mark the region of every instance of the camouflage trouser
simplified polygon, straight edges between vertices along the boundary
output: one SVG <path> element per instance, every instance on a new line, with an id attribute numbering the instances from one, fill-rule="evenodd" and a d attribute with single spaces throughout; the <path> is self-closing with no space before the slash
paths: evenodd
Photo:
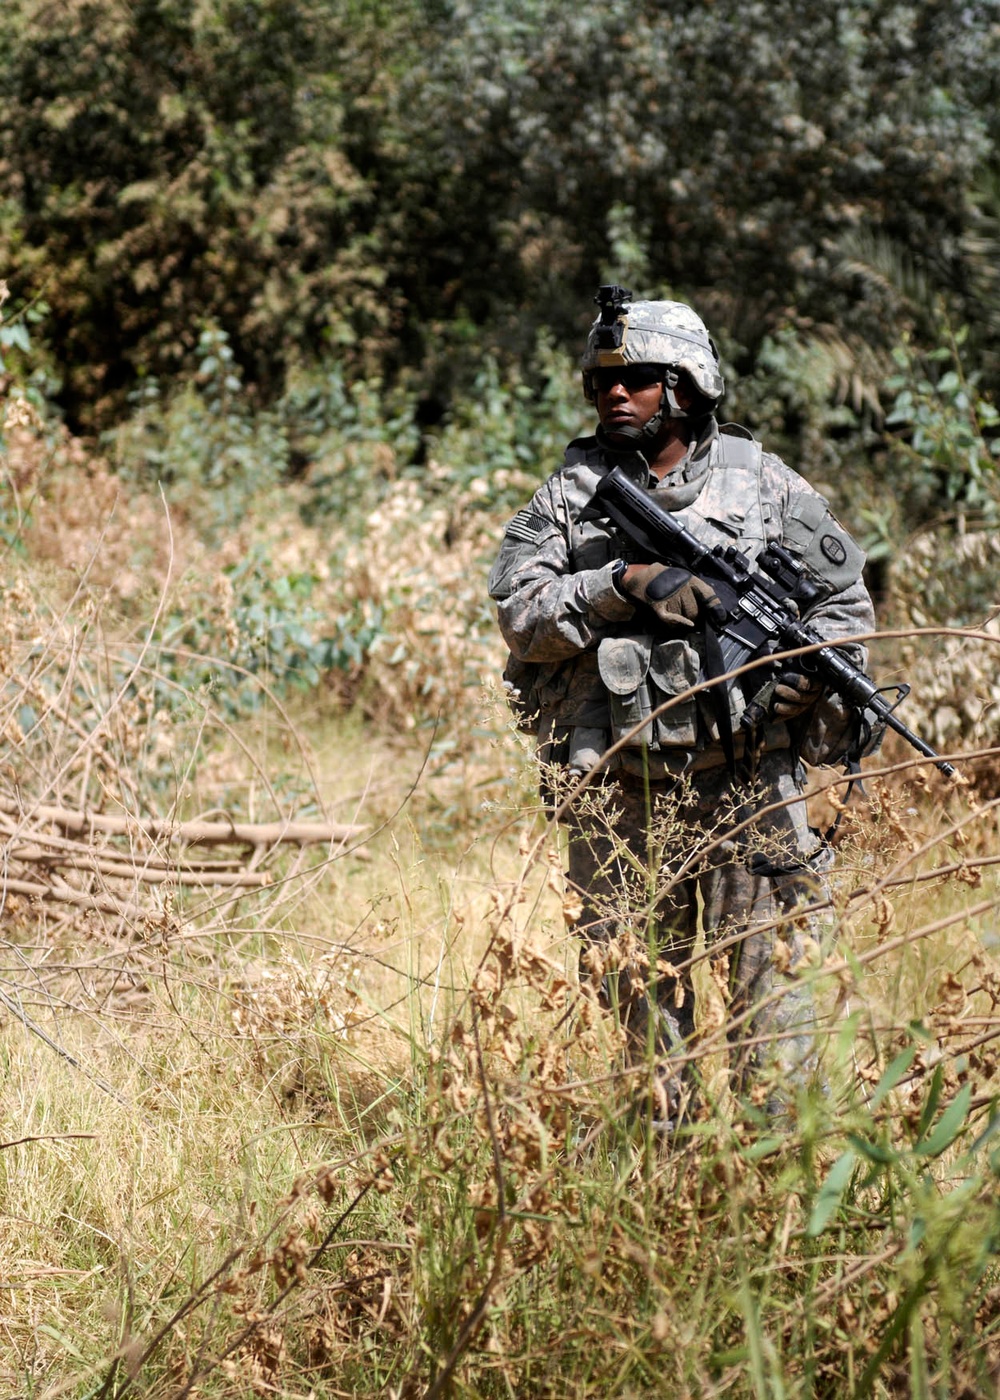
<path id="1" fill-rule="evenodd" d="M 768 1061 L 792 1084 L 807 1080 L 815 1066 L 814 1009 L 810 990 L 801 977 L 784 973 L 804 954 L 806 938 L 819 939 L 815 918 L 789 917 L 796 908 L 824 897 L 829 856 L 808 825 L 799 772 L 787 749 L 760 756 L 752 786 L 731 779 L 726 769 L 710 769 L 681 784 L 619 774 L 579 800 L 569 819 L 569 881 L 583 907 L 577 930 L 590 943 L 616 941 L 621 953 L 616 970 L 604 979 L 604 995 L 616 1003 L 625 1028 L 631 1063 L 643 1062 L 651 1045 L 658 1057 L 667 1057 L 695 1032 L 695 1001 L 690 968 L 680 967 L 691 955 L 701 929 L 709 955 L 729 938 L 726 963 L 715 963 L 727 980 L 729 1056 L 736 1086 L 745 1086 L 749 1072 Z M 580 974 L 588 976 L 594 962 L 584 944 Z"/>

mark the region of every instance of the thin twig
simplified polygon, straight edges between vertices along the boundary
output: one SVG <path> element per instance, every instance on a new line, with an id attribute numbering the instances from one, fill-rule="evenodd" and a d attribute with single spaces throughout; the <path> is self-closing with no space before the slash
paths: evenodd
<path id="1" fill-rule="evenodd" d="M 33 1034 L 80 1073 L 123 1106 L 130 1107 L 128 1101 L 116 1090 L 99 1076 L 90 1071 L 54 1040 L 39 1026 L 0 987 L 0 1002 Z"/>
<path id="2" fill-rule="evenodd" d="M 0 1151 L 21 1145 L 39 1142 L 73 1140 L 96 1140 L 98 1135 L 93 1133 L 58 1133 L 56 1134 L 44 1134 L 27 1136 L 20 1139 L 4 1142 L 0 1142 Z"/>

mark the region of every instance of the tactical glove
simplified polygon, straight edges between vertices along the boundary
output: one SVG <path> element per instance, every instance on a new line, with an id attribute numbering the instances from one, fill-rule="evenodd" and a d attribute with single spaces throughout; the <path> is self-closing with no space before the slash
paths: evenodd
<path id="1" fill-rule="evenodd" d="M 682 568 L 655 563 L 641 566 L 630 566 L 619 585 L 623 592 L 650 608 L 660 622 L 671 627 L 690 631 L 703 616 L 719 627 L 726 621 L 726 613 L 716 594 L 709 584 Z"/>
<path id="2" fill-rule="evenodd" d="M 771 710 L 774 717 L 783 720 L 796 718 L 803 714 L 817 702 L 825 690 L 822 682 L 813 677 L 796 672 L 785 672 L 778 677 L 774 684 Z"/>

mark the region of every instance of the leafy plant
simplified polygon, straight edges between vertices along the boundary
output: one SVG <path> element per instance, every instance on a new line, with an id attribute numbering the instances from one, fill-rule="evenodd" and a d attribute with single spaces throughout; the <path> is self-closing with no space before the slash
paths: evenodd
<path id="1" fill-rule="evenodd" d="M 429 448 L 437 464 L 432 490 L 459 491 L 478 512 L 511 513 L 524 503 L 546 476 L 560 463 L 567 441 L 593 430 L 596 414 L 583 400 L 578 372 L 568 357 L 556 349 L 550 340 L 544 336 L 523 373 L 510 366 L 504 374 L 498 360 L 486 356 L 466 392 L 454 403 L 442 430 L 429 437 Z"/>
<path id="2" fill-rule="evenodd" d="M 244 514 L 217 528 L 222 489 L 193 472 L 167 530 L 161 502 L 68 439 L 53 458 L 37 424 L 25 440 L 40 505 L 0 597 L 1 720 L 9 755 L 0 777 L 6 867 L 0 947 L 0 1110 L 18 1128 L 0 1143 L 0 1258 L 7 1281 L 0 1377 L 13 1395 L 54 1384 L 115 1397 L 300 1393 L 516 1395 L 592 1400 L 612 1394 L 843 1394 L 988 1392 L 999 1361 L 997 1246 L 996 872 L 991 804 L 868 775 L 866 800 L 844 813 L 831 905 L 812 914 L 836 927 L 840 940 L 787 973 L 796 993 L 808 983 L 823 1010 L 828 1083 L 787 1095 L 784 1120 L 767 1117 L 768 1080 L 745 1094 L 729 1075 L 748 1028 L 736 1024 L 715 949 L 696 950 L 690 975 L 715 995 L 685 1051 L 703 1095 L 685 1130 L 665 1141 L 633 1107 L 656 1060 L 625 1064 L 620 1026 L 594 993 L 615 957 L 634 959 L 637 975 L 659 975 L 643 938 L 608 947 L 582 979 L 557 838 L 535 803 L 537 770 L 510 734 L 488 684 L 500 657 L 482 579 L 504 518 L 578 408 L 572 374 L 554 371 L 551 401 L 504 400 L 503 372 L 485 366 L 482 392 L 441 428 L 423 463 L 395 460 L 374 387 L 328 386 L 311 421 L 329 480 L 317 510 L 308 463 L 297 479 L 242 496 Z M 367 830 L 322 852 L 219 861 L 192 845 L 177 859 L 175 817 L 224 822 L 345 809 Z M 69 840 L 50 812 L 52 799 L 117 819 L 116 842 Z M 648 903 L 646 870 L 607 914 L 640 925 Z M 253 414 L 223 382 L 212 414 Z M 610 847 L 619 856 L 613 802 L 604 806 Z"/>
<path id="3" fill-rule="evenodd" d="M 113 451 L 117 469 L 127 480 L 160 482 L 177 504 L 196 503 L 202 515 L 215 514 L 217 528 L 224 529 L 241 516 L 250 499 L 274 486 L 286 469 L 288 458 L 287 436 L 273 415 L 254 410 L 225 330 L 207 326 L 199 335 L 197 370 L 188 380 L 173 388 L 164 403 L 160 383 L 155 377 L 146 378 L 134 393 L 135 411 L 125 423 L 104 435 L 103 442 Z"/>
<path id="4" fill-rule="evenodd" d="M 891 442 L 891 462 L 899 490 L 905 524 L 911 527 L 950 508 L 961 529 L 969 516 L 988 525 L 995 522 L 1000 504 L 1000 434 L 991 431 L 1000 428 L 1000 415 L 991 400 L 979 392 L 979 373 L 965 373 L 960 353 L 969 333 L 964 326 L 944 344 L 921 357 L 905 342 L 892 351 L 897 372 L 886 381 L 886 389 L 896 397 L 886 421 L 897 432 Z"/>
<path id="5" fill-rule="evenodd" d="M 655 4 L 577 13 L 552 0 L 359 5 L 352 0 L 140 0 L 125 12 L 112 0 L 11 0 L 0 13 L 0 161 L 8 175 L 0 218 L 0 264 L 23 296 L 43 293 L 51 309 L 46 331 L 72 426 L 110 426 L 139 382 L 194 369 L 203 324 L 220 327 L 264 405 L 282 396 L 290 377 L 333 355 L 360 379 L 402 380 L 444 403 L 467 388 L 485 354 L 527 365 L 542 333 L 577 353 L 596 282 L 633 279 L 636 291 L 683 291 L 754 360 L 764 338 L 793 316 L 805 326 L 835 326 L 845 343 L 890 346 L 913 321 L 913 307 L 885 271 L 883 252 L 891 248 L 963 320 L 981 322 L 987 351 L 997 338 L 988 318 L 989 170 L 996 133 L 997 38 L 987 5 L 918 7 L 891 0 L 868 5 L 822 0 L 806 33 L 791 2 L 707 5 L 678 18 Z"/>

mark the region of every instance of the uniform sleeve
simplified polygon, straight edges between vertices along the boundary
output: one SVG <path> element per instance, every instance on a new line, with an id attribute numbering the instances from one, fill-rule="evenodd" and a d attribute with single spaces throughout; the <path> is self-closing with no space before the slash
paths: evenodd
<path id="1" fill-rule="evenodd" d="M 824 640 L 834 644 L 844 638 L 872 633 L 875 629 L 874 607 L 863 578 L 865 554 L 831 512 L 825 499 L 801 477 L 772 455 L 764 454 L 762 473 L 781 497 L 782 542 L 828 589 L 827 596 L 802 618 Z M 867 647 L 859 642 L 843 648 L 862 670 L 867 663 Z"/>
<path id="2" fill-rule="evenodd" d="M 829 598 L 807 614 L 803 620 L 825 641 L 835 643 L 844 638 L 872 634 L 875 630 L 875 616 L 872 601 L 863 580 L 859 577 L 855 582 Z M 868 648 L 862 643 L 851 643 L 843 648 L 855 665 L 862 669 L 867 666 Z"/>
<path id="3" fill-rule="evenodd" d="M 572 521 L 558 485 L 558 473 L 538 491 L 527 508 L 518 512 L 507 526 L 501 548 L 489 577 L 489 591 L 497 604 L 500 629 L 511 652 L 523 662 L 556 662 L 592 648 L 634 615 L 634 606 L 619 594 L 612 584 L 612 564 L 574 571 L 570 547 Z"/>

